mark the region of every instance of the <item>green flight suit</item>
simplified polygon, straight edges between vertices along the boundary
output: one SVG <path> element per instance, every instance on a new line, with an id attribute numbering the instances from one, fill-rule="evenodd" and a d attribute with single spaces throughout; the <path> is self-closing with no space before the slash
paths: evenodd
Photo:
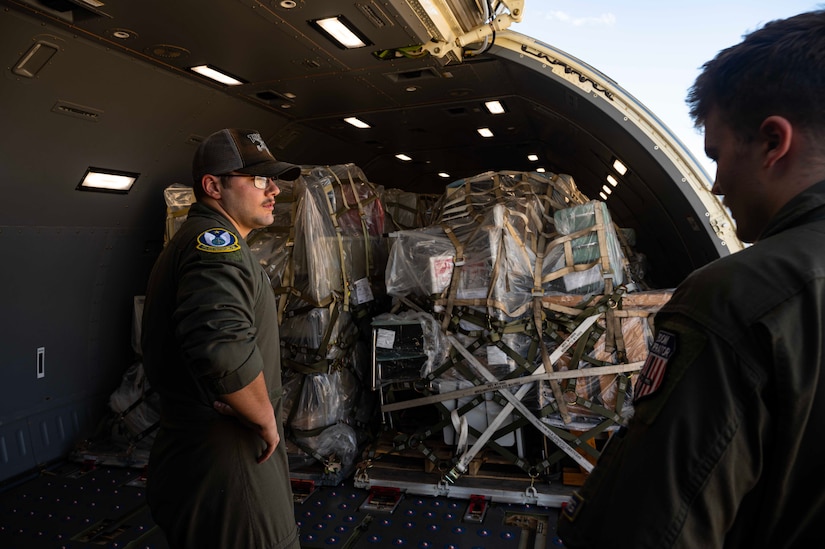
<path id="1" fill-rule="evenodd" d="M 161 254 L 150 277 L 143 314 L 142 343 L 144 366 L 151 386 L 159 392 L 161 403 L 161 425 L 150 453 L 147 494 L 153 518 L 164 531 L 172 548 L 214 548 L 275 549 L 299 547 L 282 425 L 280 355 L 276 305 L 268 277 L 228 219 L 202 204 L 194 203 L 185 222 Z M 212 407 L 217 395 L 238 391 L 255 379 L 263 371 L 282 437 L 276 451 L 264 464 L 255 463 L 265 445 L 258 435 L 235 418 L 217 413 Z"/>
<path id="2" fill-rule="evenodd" d="M 825 182 L 821 182 L 791 200 L 778 212 L 755 245 L 711 263 L 689 275 L 656 317 L 656 341 L 635 386 L 635 414 L 627 428 L 619 431 L 607 445 L 594 471 L 559 515 L 558 534 L 568 549 L 593 548 L 629 549 L 800 548 L 825 547 L 825 319 Z"/>

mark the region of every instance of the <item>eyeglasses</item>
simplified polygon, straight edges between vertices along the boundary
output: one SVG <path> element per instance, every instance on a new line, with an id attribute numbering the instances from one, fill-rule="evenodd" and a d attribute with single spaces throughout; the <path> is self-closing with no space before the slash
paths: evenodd
<path id="1" fill-rule="evenodd" d="M 277 179 L 273 177 L 255 175 L 243 174 L 225 174 L 219 177 L 251 177 L 253 181 L 253 185 L 257 188 L 261 190 L 265 190 L 268 186 L 269 181 L 272 180 L 274 183 Z"/>

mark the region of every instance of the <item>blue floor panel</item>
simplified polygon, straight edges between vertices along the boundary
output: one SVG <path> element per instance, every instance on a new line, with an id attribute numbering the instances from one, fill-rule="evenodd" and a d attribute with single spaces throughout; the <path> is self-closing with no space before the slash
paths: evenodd
<path id="1" fill-rule="evenodd" d="M 296 521 L 300 527 L 301 546 L 305 549 L 405 548 L 422 549 L 474 549 L 478 548 L 547 549 L 563 547 L 555 532 L 557 508 L 485 501 L 486 508 L 468 500 L 397 493 L 394 498 L 353 487 L 350 479 L 336 486 L 320 486 L 307 491 L 294 506 Z M 145 499 L 145 481 L 139 470 L 106 466 L 85 467 L 81 464 L 65 463 L 5 487 L 0 492 L 0 549 L 169 549 L 161 533 L 152 520 Z"/>

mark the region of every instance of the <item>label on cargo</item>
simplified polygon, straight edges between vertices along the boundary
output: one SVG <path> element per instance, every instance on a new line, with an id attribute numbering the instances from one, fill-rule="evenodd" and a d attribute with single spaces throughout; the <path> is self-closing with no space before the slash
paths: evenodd
<path id="1" fill-rule="evenodd" d="M 396 331 L 379 328 L 376 332 L 376 340 L 375 344 L 377 348 L 392 349 L 394 345 L 394 340 L 396 335 Z"/>
<path id="2" fill-rule="evenodd" d="M 448 256 L 429 257 L 430 267 L 430 285 L 432 293 L 440 293 L 449 287 L 451 280 L 454 267 L 454 262 L 452 257 Z"/>
<path id="3" fill-rule="evenodd" d="M 367 278 L 361 278 L 354 283 L 354 291 L 352 294 L 353 299 L 352 300 L 356 305 L 369 302 L 374 300 L 374 296 Z"/>

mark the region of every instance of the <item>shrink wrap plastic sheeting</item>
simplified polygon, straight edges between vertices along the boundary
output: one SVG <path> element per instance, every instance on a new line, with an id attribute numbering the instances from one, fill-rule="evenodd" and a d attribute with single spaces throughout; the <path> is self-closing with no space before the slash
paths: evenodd
<path id="1" fill-rule="evenodd" d="M 304 177 L 306 190 L 299 205 L 295 226 L 296 235 L 294 257 L 296 281 L 305 281 L 307 294 L 311 302 L 321 303 L 334 294 L 342 297 L 346 304 L 359 304 L 370 301 L 376 291 L 383 292 L 383 274 L 386 263 L 386 244 L 384 238 L 384 212 L 379 196 L 381 188 L 369 183 L 361 170 L 352 164 L 337 166 L 312 168 Z"/>
<path id="2" fill-rule="evenodd" d="M 296 441 L 305 447 L 326 458 L 333 455 L 339 460 L 343 470 L 347 470 L 351 467 L 358 452 L 359 438 L 354 428 L 347 423 L 354 415 L 357 396 L 361 393 L 358 380 L 349 369 L 338 369 L 328 373 L 294 376 L 284 385 L 284 409 L 288 417 L 287 421 Z"/>
<path id="3" fill-rule="evenodd" d="M 527 333 L 522 329 L 534 321 L 536 299 L 552 295 L 597 296 L 628 282 L 625 252 L 605 203 L 590 200 L 578 191 L 571 177 L 564 175 L 509 172 L 489 172 L 451 186 L 439 204 L 436 222 L 428 227 L 394 232 L 387 266 L 386 283 L 388 295 L 429 300 L 435 313 L 444 317 L 441 327 L 455 333 L 456 340 L 472 351 L 473 357 L 499 380 L 512 376 L 517 367 L 532 369 L 542 364 L 542 355 L 537 350 L 536 332 Z M 632 415 L 630 384 L 623 385 L 623 399 L 618 399 L 617 375 L 583 376 L 577 383 L 567 382 L 563 385 L 611 416 L 618 405 L 622 419 Z M 627 360 L 635 361 L 646 353 L 650 330 L 644 318 L 626 318 L 621 326 L 627 346 Z M 432 380 L 436 391 L 447 391 L 467 384 L 467 368 L 428 368 L 422 370 L 422 377 Z M 597 412 L 575 403 L 563 415 L 551 414 L 544 420 L 567 429 L 604 418 Z M 543 382 L 522 397 L 527 407 L 537 411 L 555 402 L 550 383 Z M 615 364 L 625 358 L 606 352 L 604 326 L 591 354 L 601 364 Z M 573 322 L 568 313 L 546 312 L 556 322 Z M 550 354 L 560 340 L 544 336 L 541 341 Z M 570 359 L 563 355 L 556 368 L 567 369 L 563 362 Z M 453 436 L 446 428 L 445 442 Z M 586 361 L 576 367 L 590 367 Z"/>
<path id="4" fill-rule="evenodd" d="M 252 232 L 248 240 L 253 252 L 258 256 L 271 278 L 273 287 L 290 296 L 286 309 L 302 308 L 308 306 L 323 307 L 334 301 L 340 302 L 347 308 L 371 301 L 377 293 L 383 293 L 387 248 L 384 236 L 384 212 L 379 196 L 381 187 L 368 182 L 360 168 L 352 164 L 303 168 L 302 177 L 295 182 L 278 182 L 283 191 L 276 198 L 276 219 L 272 226 Z"/>
<path id="5" fill-rule="evenodd" d="M 268 227 L 252 230 L 246 239 L 251 251 L 259 260 L 270 279 L 273 288 L 279 289 L 290 285 L 292 274 L 290 270 L 295 233 L 294 229 L 297 205 L 297 198 L 303 194 L 305 188 L 304 180 L 300 178 L 294 181 L 278 181 L 280 192 L 277 196 L 273 211 L 274 222 Z"/>
<path id="6" fill-rule="evenodd" d="M 120 421 L 113 424 L 112 431 L 112 439 L 123 444 L 131 444 L 132 440 L 139 438 L 138 447 L 148 449 L 154 440 L 154 436 L 146 436 L 160 420 L 160 404 L 158 395 L 152 391 L 146 379 L 142 362 L 138 361 L 132 364 L 123 375 L 119 387 L 110 395 L 109 402 L 110 409 L 117 414 Z"/>
<path id="7" fill-rule="evenodd" d="M 168 243 L 186 219 L 190 206 L 195 200 L 193 187 L 175 183 L 163 190 L 164 198 L 167 208 L 166 223 L 164 237 L 164 246 Z"/>
<path id="8" fill-rule="evenodd" d="M 624 422 L 630 419 L 634 412 L 632 404 L 632 383 L 627 383 L 622 390 L 619 386 L 620 377 L 615 375 L 586 376 L 563 383 L 565 392 L 569 391 L 588 402 L 599 405 L 611 412 L 616 412 Z M 646 317 L 629 317 L 622 319 L 621 326 L 622 336 L 626 345 L 627 363 L 642 361 L 646 358 L 648 346 L 652 341 L 652 330 Z M 603 414 L 591 407 L 568 403 L 568 411 L 572 421 L 566 424 L 557 413 L 548 415 L 543 421 L 555 426 L 571 429 L 586 430 L 601 421 Z M 614 364 L 618 362 L 615 351 L 605 352 L 605 334 L 603 333 L 588 356 L 608 364 Z M 538 396 L 540 408 L 556 401 L 548 382 L 541 382 Z M 620 409 L 616 410 L 620 390 L 624 391 Z M 588 362 L 582 361 L 578 367 L 585 370 L 591 366 Z M 561 370 L 568 370 L 567 366 L 562 365 Z M 602 326 L 604 321 L 599 321 Z"/>
<path id="9" fill-rule="evenodd" d="M 432 224 L 435 211 L 435 207 L 438 197 L 433 195 L 426 195 L 395 189 L 385 189 L 380 197 L 384 208 L 385 216 L 384 226 L 386 232 L 417 228 Z"/>
<path id="10" fill-rule="evenodd" d="M 449 346 L 437 321 L 429 313 L 414 311 L 402 311 L 397 314 L 387 313 L 379 314 L 373 318 L 374 325 L 398 323 L 409 321 L 416 321 L 421 327 L 421 341 L 415 340 L 415 349 L 410 342 L 399 339 L 394 339 L 394 345 L 388 349 L 383 349 L 384 356 L 389 357 L 396 355 L 399 359 L 416 354 L 422 354 L 427 357 L 421 367 L 420 377 L 424 378 L 432 371 L 446 360 L 449 350 Z"/>
<path id="11" fill-rule="evenodd" d="M 371 421 L 373 396 L 367 388 L 369 358 L 352 313 L 359 307 L 365 307 L 384 291 L 384 274 L 387 252 L 384 230 L 384 212 L 380 197 L 382 188 L 369 182 L 357 165 L 303 167 L 301 178 L 276 198 L 276 207 L 284 205 L 283 211 L 272 226 L 260 230 L 249 240 L 251 248 L 269 274 L 276 293 L 280 295 L 279 312 L 283 367 L 290 436 L 301 449 L 323 459 L 326 465 L 331 458 L 346 472 L 351 466 L 364 436 L 363 425 Z"/>
<path id="12" fill-rule="evenodd" d="M 582 360 L 578 365 L 578 369 L 583 370 L 601 364 L 641 363 L 646 359 L 649 346 L 653 340 L 653 316 L 670 298 L 673 290 L 654 290 L 626 294 L 623 298 L 621 307 L 612 311 L 613 320 L 618 322 L 620 333 L 616 339 L 622 342 L 621 351 L 607 341 L 606 319 L 603 315 L 598 321 L 600 336 L 588 354 L 589 360 Z M 618 414 L 624 423 L 633 416 L 632 397 L 632 383 L 627 383 L 622 390 L 619 375 L 612 374 L 599 376 L 586 376 L 565 381 L 563 387 L 565 392 L 572 392 L 578 397 Z M 568 404 L 568 410 L 573 420 L 573 424 L 565 424 L 558 413 L 547 416 L 543 421 L 559 427 L 586 429 L 599 422 L 602 417 L 598 410 L 578 404 Z M 547 382 L 541 382 L 539 393 L 539 406 L 544 407 L 556 401 Z M 559 299 L 552 299 L 561 305 L 575 306 L 581 297 L 562 296 L 567 303 Z M 569 359 L 560 361 L 559 370 L 570 369 Z"/>
<path id="13" fill-rule="evenodd" d="M 282 355 L 290 361 L 309 365 L 324 358 L 331 362 L 344 359 L 346 352 L 356 337 L 356 327 L 351 321 L 351 316 L 347 313 L 340 313 L 337 319 L 331 318 L 334 316 L 329 308 L 314 308 L 302 313 L 286 316 L 281 323 L 280 331 L 281 343 L 283 351 Z M 320 348 L 326 343 L 326 349 Z"/>
<path id="14" fill-rule="evenodd" d="M 434 298 L 439 306 L 445 300 L 461 305 L 487 307 L 492 315 L 499 313 L 511 318 L 520 316 L 527 312 L 536 293 L 598 293 L 604 289 L 603 275 L 610 271 L 617 286 L 624 281 L 624 255 L 604 203 L 594 201 L 554 210 L 553 205 L 560 206 L 584 197 L 579 194 L 557 196 L 546 189 L 536 194 L 536 182 L 529 185 L 500 176 L 493 190 L 455 192 L 443 205 L 440 224 L 395 233 L 388 262 L 386 279 L 387 293 L 394 296 L 414 295 Z M 558 179 L 571 186 L 570 179 Z M 597 223 L 596 208 L 600 210 Z M 491 178 L 486 174 L 482 182 Z"/>
<path id="15" fill-rule="evenodd" d="M 575 270 L 562 277 L 565 293 L 587 294 L 603 292 L 604 288 L 603 270 L 605 265 L 601 260 L 605 255 L 616 287 L 626 281 L 623 267 L 626 262 L 617 233 L 612 223 L 606 204 L 598 201 L 592 201 L 585 204 L 555 211 L 554 216 L 555 226 L 560 235 L 580 235 L 570 241 L 573 265 L 593 265 L 585 270 Z M 557 246 L 553 248 L 554 254 L 547 259 L 553 264 L 552 270 L 559 270 L 567 265 L 563 246 Z"/>

